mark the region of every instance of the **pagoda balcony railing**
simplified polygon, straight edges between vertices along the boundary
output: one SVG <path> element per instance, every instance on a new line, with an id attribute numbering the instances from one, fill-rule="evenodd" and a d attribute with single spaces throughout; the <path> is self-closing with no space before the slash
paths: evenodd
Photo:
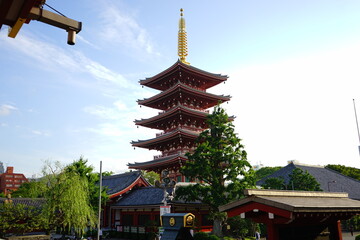
<path id="1" fill-rule="evenodd" d="M 169 133 L 177 129 L 182 129 L 198 133 L 202 132 L 204 129 L 199 128 L 190 126 L 177 126 L 166 130 L 165 132 L 156 133 L 156 137 L 159 137 Z"/>
<path id="2" fill-rule="evenodd" d="M 164 154 L 156 155 L 154 156 L 154 160 L 165 157 L 178 154 L 180 155 L 184 155 L 188 152 L 194 150 L 191 148 L 183 148 L 180 150 L 175 150 L 167 152 L 162 153 Z"/>

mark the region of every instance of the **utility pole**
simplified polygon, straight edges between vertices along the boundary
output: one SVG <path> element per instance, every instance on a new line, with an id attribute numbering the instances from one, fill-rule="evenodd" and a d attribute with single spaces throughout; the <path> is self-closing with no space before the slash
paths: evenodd
<path id="1" fill-rule="evenodd" d="M 102 185 L 102 161 L 100 161 L 100 174 L 99 191 L 99 197 L 98 214 L 98 221 L 97 228 L 98 226 L 97 231 L 98 229 L 97 234 L 97 240 L 100 240 L 100 235 L 103 235 L 99 233 L 101 232 L 101 201 Z"/>
<path id="2" fill-rule="evenodd" d="M 353 102 L 355 115 L 356 122 L 358 135 L 359 141 L 359 145 L 360 143 L 360 134 L 358 122 L 356 110 L 355 101 L 353 98 Z M 360 153 L 360 144 L 358 148 L 359 148 L 359 155 Z"/>

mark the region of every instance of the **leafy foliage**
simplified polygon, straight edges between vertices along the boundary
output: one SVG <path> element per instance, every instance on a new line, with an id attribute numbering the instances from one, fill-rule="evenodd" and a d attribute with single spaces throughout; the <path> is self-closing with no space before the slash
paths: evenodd
<path id="1" fill-rule="evenodd" d="M 34 198 L 41 198 L 45 196 L 45 193 L 47 189 L 45 182 L 40 179 L 39 181 L 35 181 L 22 183 L 18 190 L 14 191 L 12 194 L 13 197 Z"/>
<path id="2" fill-rule="evenodd" d="M 87 227 L 95 226 L 97 209 L 98 211 L 99 174 L 93 172 L 93 167 L 87 165 L 87 160 L 82 157 L 64 168 L 58 161 L 54 164 L 47 162 L 43 170 L 43 176 L 39 181 L 22 184 L 18 191 L 14 192 L 13 196 L 18 197 L 25 197 L 30 198 L 41 197 L 45 198 L 46 202 L 42 208 L 34 209 L 30 208 L 22 209 L 23 212 L 31 211 L 35 213 L 34 216 L 39 215 L 39 219 L 45 219 L 46 224 L 41 225 L 44 230 L 59 230 L 64 233 L 73 229 L 77 234 L 82 234 Z M 18 213 L 18 218 L 14 214 L 14 219 L 22 222 L 22 229 L 33 229 L 33 224 L 31 219 L 23 221 L 21 215 L 21 208 L 17 205 L 13 207 Z M 102 202 L 106 202 L 109 199 L 106 193 L 106 189 L 102 189 Z M 1 218 L 8 215 L 0 216 L 0 224 Z M 112 173 L 104 173 L 104 175 L 108 175 Z M 9 219 L 7 222 L 11 222 Z"/>
<path id="3" fill-rule="evenodd" d="M 265 177 L 270 175 L 275 172 L 281 169 L 283 167 L 277 166 L 279 167 L 263 167 L 259 169 L 256 171 L 255 172 L 255 176 L 257 181 Z"/>
<path id="4" fill-rule="evenodd" d="M 176 196 L 187 201 L 193 201 L 198 200 L 210 206 L 214 221 L 214 229 L 221 226 L 221 222 L 223 217 L 218 211 L 218 207 L 231 201 L 240 198 L 242 194 L 242 190 L 255 185 L 254 173 L 248 161 L 246 152 L 235 132 L 233 124 L 229 120 L 225 110 L 217 106 L 207 120 L 209 129 L 202 132 L 197 139 L 197 146 L 193 153 L 187 153 L 188 161 L 181 170 L 182 174 L 197 182 L 186 187 L 179 187 L 176 192 Z"/>
<path id="5" fill-rule="evenodd" d="M 321 187 L 320 189 L 320 184 L 317 182 L 315 178 L 306 171 L 304 171 L 299 168 L 295 168 L 291 174 L 289 175 L 290 177 L 290 181 L 289 186 L 291 183 L 291 189 L 288 185 L 288 189 L 298 190 L 309 191 L 322 191 Z"/>
<path id="6" fill-rule="evenodd" d="M 78 172 L 66 169 L 58 173 L 53 172 L 51 167 L 49 167 L 50 172 L 46 175 L 48 190 L 45 196 L 47 202 L 46 203 L 44 209 L 44 214 L 49 223 L 50 229 L 58 229 L 63 232 L 69 231 L 73 229 L 80 234 L 83 233 L 86 227 L 94 225 L 96 219 L 94 210 L 90 204 L 89 189 L 87 178 L 79 174 Z"/>
<path id="7" fill-rule="evenodd" d="M 338 172 L 346 176 L 356 179 L 360 181 L 360 169 L 351 167 L 347 167 L 343 165 L 327 165 L 326 168 L 328 168 Z"/>
<path id="8" fill-rule="evenodd" d="M 160 180 L 160 176 L 157 172 L 156 174 L 154 171 L 145 172 L 147 171 L 141 171 L 142 174 L 147 181 L 152 185 L 154 185 L 156 180 Z"/>
<path id="9" fill-rule="evenodd" d="M 269 178 L 265 180 L 265 184 L 264 184 L 261 186 L 265 189 L 271 189 L 284 190 L 288 187 L 287 186 L 285 183 L 284 178 L 280 177 L 278 178 Z"/>
<path id="10" fill-rule="evenodd" d="M 299 168 L 295 168 L 289 176 L 289 181 L 286 185 L 284 178 L 283 177 L 275 178 L 269 178 L 265 180 L 265 184 L 262 185 L 263 188 L 268 189 L 286 190 L 287 189 L 297 190 L 308 191 L 322 191 L 319 184 L 314 177 L 307 172 Z"/>
<path id="11" fill-rule="evenodd" d="M 5 204 L 0 204 L 0 236 L 3 237 L 6 232 L 12 232 L 18 234 L 22 234 L 26 232 L 32 232 L 30 231 L 45 229 L 47 225 L 47 221 L 42 214 L 41 208 L 19 204 L 7 203 L 3 203 Z"/>
<path id="12" fill-rule="evenodd" d="M 100 187 L 98 183 L 99 183 L 100 179 L 100 174 L 98 173 L 94 173 L 94 167 L 92 166 L 88 166 L 87 164 L 88 160 L 83 158 L 83 156 L 80 157 L 80 158 L 69 165 L 65 168 L 65 172 L 70 173 L 76 174 L 77 175 L 85 181 L 87 181 L 88 188 L 88 192 L 90 199 L 90 203 L 92 207 L 96 213 L 98 211 L 99 197 L 99 191 Z M 101 201 L 104 205 L 108 200 L 108 196 L 106 193 L 106 188 L 103 188 L 101 193 L 102 197 Z M 108 176 L 112 174 L 112 172 L 105 172 L 101 174 L 104 176 Z"/>

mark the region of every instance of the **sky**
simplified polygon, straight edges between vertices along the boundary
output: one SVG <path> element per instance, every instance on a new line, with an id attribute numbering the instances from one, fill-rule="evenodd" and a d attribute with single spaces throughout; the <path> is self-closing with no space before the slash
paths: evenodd
<path id="1" fill-rule="evenodd" d="M 304 164 L 317 165 L 337 164 L 360 168 L 359 139 L 356 124 L 353 98 L 360 115 L 360 0 L 350 0 L 256 1 L 234 0 L 219 1 L 211 0 L 183 0 L 179 1 L 157 0 L 136 0 L 130 1 L 90 0 L 47 0 L 47 4 L 69 17 L 82 22 L 83 26 L 74 46 L 67 45 L 67 33 L 63 30 L 35 21 L 24 25 L 15 39 L 7 37 L 7 26 L 3 26 L 0 32 L 0 161 L 28 177 L 39 176 L 45 163 L 59 161 L 64 165 L 69 164 L 83 156 L 98 171 L 102 160 L 102 170 L 117 173 L 127 171 L 127 163 L 150 161 L 158 152 L 132 147 L 130 142 L 152 138 L 159 131 L 135 126 L 134 120 L 153 116 L 159 111 L 139 106 L 136 101 L 157 94 L 157 90 L 141 87 L 137 81 L 153 76 L 169 67 L 177 61 L 177 36 L 180 7 L 184 9 L 188 39 L 188 61 L 193 66 L 212 73 L 220 73 L 230 76 L 226 82 L 207 90 L 212 93 L 232 95 L 231 101 L 223 105 L 229 115 L 235 115 L 235 128 L 245 147 L 251 165 L 285 166 L 290 159 Z"/>

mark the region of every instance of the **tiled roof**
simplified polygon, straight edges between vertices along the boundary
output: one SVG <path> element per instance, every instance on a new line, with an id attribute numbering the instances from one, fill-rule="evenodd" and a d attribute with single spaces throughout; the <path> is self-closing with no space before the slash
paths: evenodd
<path id="1" fill-rule="evenodd" d="M 185 64 L 179 60 L 176 62 L 171 66 L 167 69 L 152 77 L 148 78 L 147 78 L 144 80 L 140 80 L 141 85 L 142 84 L 145 84 L 153 80 L 163 76 L 167 74 L 173 70 L 175 70 L 178 66 L 182 66 L 183 68 L 191 70 L 195 72 L 201 73 L 206 76 L 215 78 L 220 79 L 223 81 L 227 79 L 229 77 L 226 75 L 211 73 L 195 67 L 194 66 Z"/>
<path id="2" fill-rule="evenodd" d="M 320 185 L 321 189 L 326 192 L 346 192 L 349 194 L 349 198 L 360 200 L 360 181 L 346 176 L 339 173 L 333 170 L 324 167 L 318 166 L 313 166 L 290 163 L 290 164 L 268 176 L 258 181 L 256 185 L 263 185 L 266 179 L 271 178 L 283 177 L 286 183 L 289 184 L 289 176 L 295 168 L 299 168 L 304 171 L 306 171 L 315 178 Z"/>
<path id="3" fill-rule="evenodd" d="M 141 177 L 141 172 L 139 171 L 134 171 L 130 172 L 108 176 L 103 177 L 102 181 L 102 185 L 107 188 L 107 194 L 110 195 L 117 193 L 125 189 L 133 183 L 139 178 Z"/>
<path id="4" fill-rule="evenodd" d="M 130 206 L 149 205 L 157 205 L 162 204 L 163 196 L 163 189 L 158 188 L 151 186 L 147 187 L 142 187 L 131 191 L 122 198 L 112 205 L 113 206 Z"/>
<path id="5" fill-rule="evenodd" d="M 167 162 L 174 160 L 178 161 L 180 159 L 178 158 L 187 159 L 187 157 L 183 154 L 173 154 L 175 155 L 170 155 L 165 157 L 157 158 L 157 159 L 144 162 L 142 162 L 128 163 L 129 168 L 144 167 L 148 166 L 159 165 L 165 162 L 165 163 L 169 163 Z"/>
<path id="6" fill-rule="evenodd" d="M 266 189 L 258 190 L 251 190 L 250 188 L 249 192 L 255 192 L 243 199 L 235 201 L 220 207 L 220 211 L 225 211 L 241 205 L 244 205 L 250 202 L 256 202 L 293 212 L 333 212 L 337 211 L 346 212 L 355 212 L 360 213 L 360 201 L 349 199 L 346 193 L 326 193 L 322 192 L 300 191 L 270 190 Z"/>
<path id="7" fill-rule="evenodd" d="M 13 204 L 17 205 L 18 204 L 22 204 L 28 206 L 40 207 L 45 204 L 46 200 L 43 198 L 11 198 Z M 0 204 L 3 204 L 7 198 L 0 198 Z"/>

